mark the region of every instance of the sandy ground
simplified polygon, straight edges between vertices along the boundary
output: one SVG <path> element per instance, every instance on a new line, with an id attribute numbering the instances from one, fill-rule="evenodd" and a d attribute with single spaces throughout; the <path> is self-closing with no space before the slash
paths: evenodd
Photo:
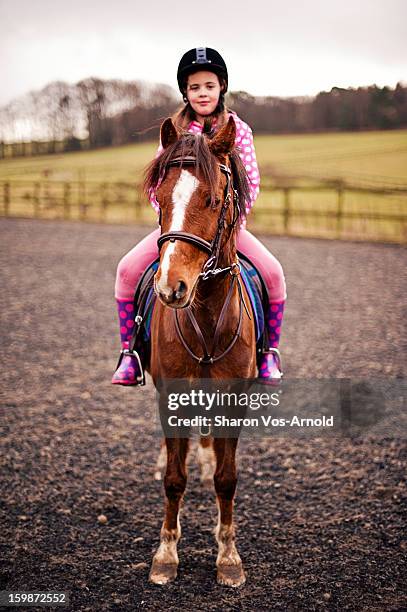
<path id="1" fill-rule="evenodd" d="M 165 588 L 152 585 L 147 580 L 151 559 L 158 542 L 163 512 L 163 485 L 152 478 L 159 445 L 153 386 L 132 390 L 109 385 L 119 348 L 113 287 L 116 264 L 122 255 L 148 231 L 144 228 L 45 221 L 1 219 L 2 284 L 1 303 L 2 369 L 0 521 L 0 590 L 69 591 L 72 610 L 206 610 L 402 610 L 407 606 L 405 591 L 405 482 L 406 432 L 401 430 L 385 437 L 367 432 L 357 436 L 298 438 L 241 439 L 239 450 L 240 473 L 236 503 L 237 544 L 249 579 L 238 591 L 220 587 L 215 582 L 216 549 L 213 532 L 216 520 L 214 493 L 201 487 L 196 459 L 191 456 L 189 481 L 181 520 L 183 536 L 179 545 L 180 563 L 178 580 Z M 263 239 L 283 264 L 287 278 L 289 297 L 281 347 L 287 377 L 325 378 L 402 379 L 405 375 L 405 323 L 406 253 L 401 247 L 283 238 Z M 100 514 L 107 516 L 107 524 L 97 522 Z"/>

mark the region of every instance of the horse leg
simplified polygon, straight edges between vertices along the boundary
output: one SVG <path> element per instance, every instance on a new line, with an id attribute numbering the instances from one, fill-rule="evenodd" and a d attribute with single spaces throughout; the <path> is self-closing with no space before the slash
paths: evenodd
<path id="1" fill-rule="evenodd" d="M 160 533 L 160 545 L 153 558 L 149 579 L 156 584 L 165 584 L 176 578 L 178 563 L 177 544 L 181 535 L 179 516 L 180 503 L 186 487 L 187 478 L 186 471 L 186 458 L 188 450 L 188 439 L 166 439 L 167 455 L 167 465 L 164 483 L 166 498 L 165 518 Z"/>
<path id="2" fill-rule="evenodd" d="M 234 587 L 242 585 L 246 579 L 241 559 L 235 545 L 235 530 L 233 522 L 233 503 L 237 481 L 235 457 L 238 439 L 214 439 L 214 448 L 216 459 L 216 469 L 214 479 L 219 515 L 215 533 L 218 544 L 217 569 L 217 580 L 219 584 Z"/>
<path id="3" fill-rule="evenodd" d="M 165 442 L 165 438 L 161 442 L 159 454 L 156 463 L 154 475 L 154 480 L 162 480 L 163 475 L 166 467 L 167 461 L 167 451 Z"/>
<path id="4" fill-rule="evenodd" d="M 163 438 L 160 445 L 160 450 L 156 462 L 154 475 L 154 479 L 158 481 L 162 480 L 165 473 L 167 462 L 167 450 L 165 440 L 165 438 Z M 213 483 L 213 476 L 215 463 L 214 462 L 214 456 L 211 448 L 211 452 L 213 457 L 213 468 L 210 480 L 211 486 Z M 187 456 L 186 464 L 188 464 L 190 460 L 191 454 L 190 452 Z"/>
<path id="5" fill-rule="evenodd" d="M 212 440 L 210 437 L 201 437 L 197 449 L 197 455 L 200 468 L 200 479 L 202 484 L 207 487 L 212 486 L 216 463 L 215 462 L 215 457 L 213 449 Z"/>

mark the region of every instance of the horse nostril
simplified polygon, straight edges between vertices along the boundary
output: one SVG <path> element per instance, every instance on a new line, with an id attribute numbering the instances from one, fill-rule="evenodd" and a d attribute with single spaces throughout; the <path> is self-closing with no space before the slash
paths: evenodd
<path id="1" fill-rule="evenodd" d="M 187 291 L 187 287 L 185 283 L 183 281 L 179 281 L 177 287 L 175 291 L 175 298 L 179 300 L 185 296 Z"/>

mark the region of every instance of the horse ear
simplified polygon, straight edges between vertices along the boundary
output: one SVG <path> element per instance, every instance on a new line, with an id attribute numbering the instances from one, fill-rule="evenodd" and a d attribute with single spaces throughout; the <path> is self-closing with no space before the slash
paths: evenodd
<path id="1" fill-rule="evenodd" d="M 226 125 L 220 129 L 218 133 L 215 136 L 208 144 L 211 151 L 215 156 L 224 155 L 230 152 L 234 148 L 236 136 L 236 125 L 234 120 L 231 115 Z"/>
<path id="2" fill-rule="evenodd" d="M 170 145 L 177 141 L 179 137 L 179 135 L 173 123 L 171 118 L 167 118 L 163 123 L 161 127 L 161 131 L 160 135 L 161 139 L 161 143 L 164 149 L 165 149 Z"/>

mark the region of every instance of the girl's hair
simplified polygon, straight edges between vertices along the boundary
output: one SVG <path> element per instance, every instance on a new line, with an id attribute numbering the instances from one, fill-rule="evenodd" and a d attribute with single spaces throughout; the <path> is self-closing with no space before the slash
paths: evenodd
<path id="1" fill-rule="evenodd" d="M 227 84 L 221 76 L 217 75 L 221 87 L 221 91 L 217 106 L 212 114 L 205 121 L 203 132 L 208 134 L 211 130 L 212 119 L 216 118 L 216 125 L 213 131 L 218 131 L 221 127 L 227 123 L 228 118 L 230 111 L 225 105 L 224 100 L 224 92 Z M 172 116 L 172 120 L 175 126 L 181 133 L 187 131 L 190 123 L 196 119 L 196 114 L 186 97 L 187 85 L 187 79 L 184 80 L 182 89 L 184 97 L 185 105 L 181 108 Z"/>

